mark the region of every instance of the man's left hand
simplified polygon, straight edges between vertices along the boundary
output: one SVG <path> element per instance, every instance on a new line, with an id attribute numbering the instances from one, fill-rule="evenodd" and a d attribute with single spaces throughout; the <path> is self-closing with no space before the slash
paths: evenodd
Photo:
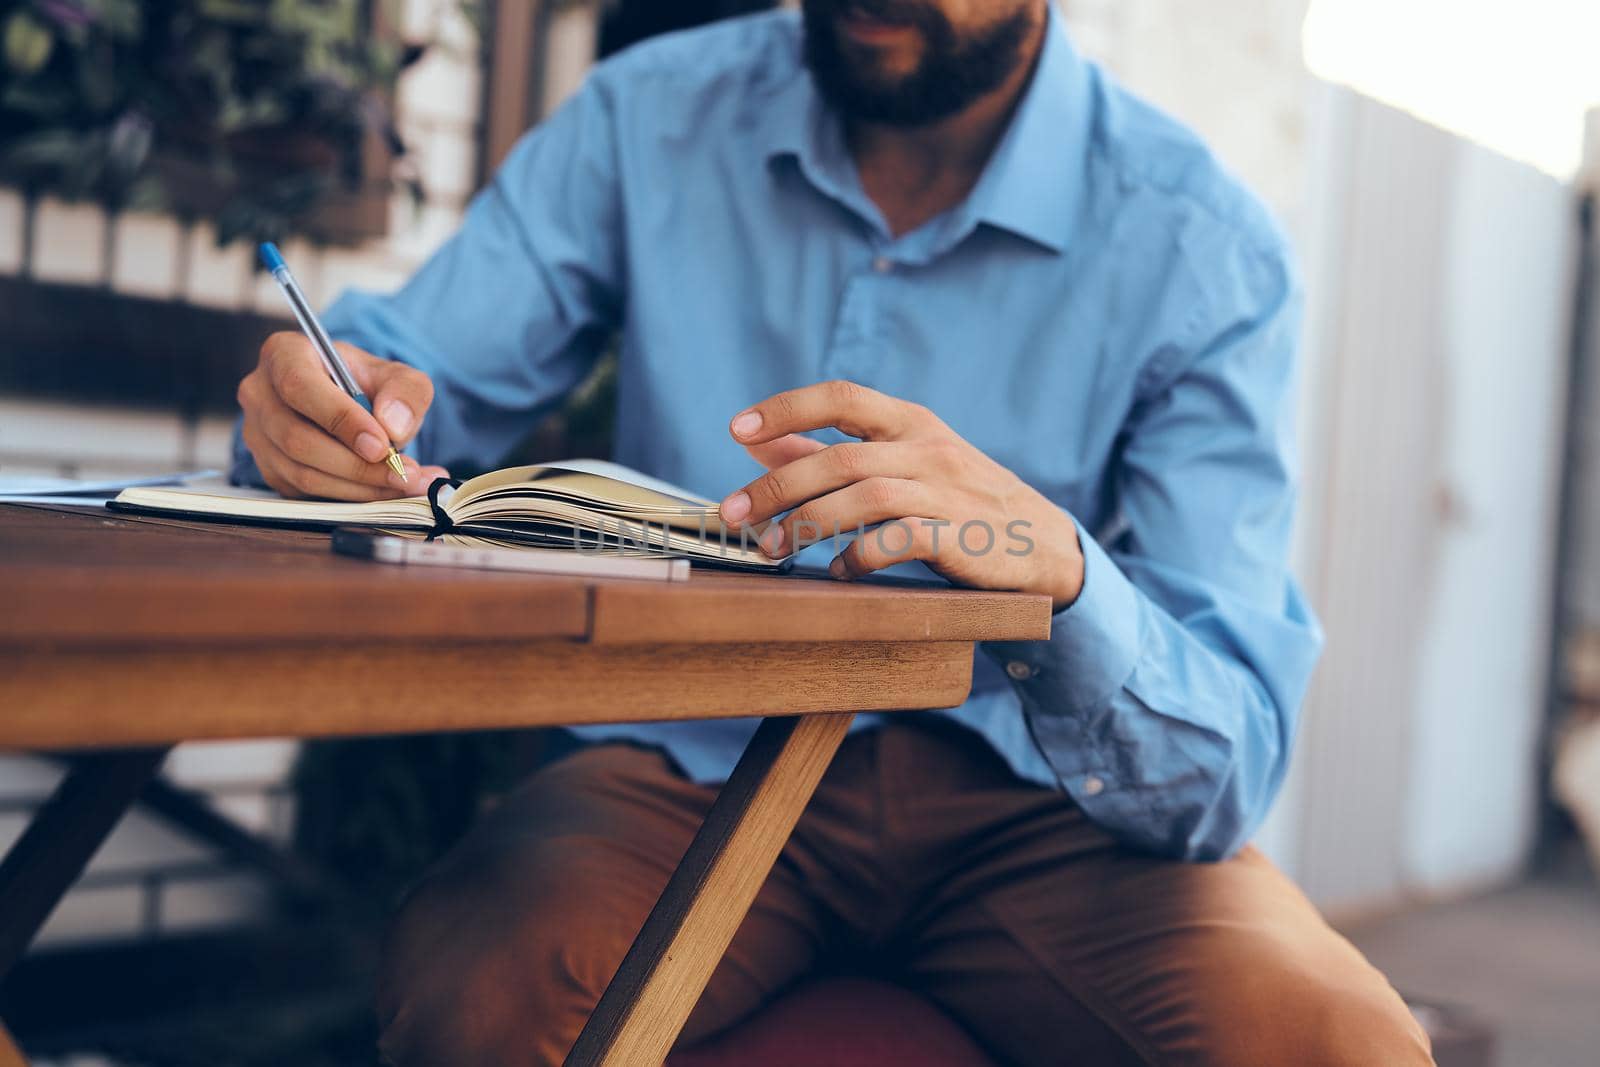
<path id="1" fill-rule="evenodd" d="M 848 580 L 906 560 L 920 560 L 958 585 L 1049 594 L 1057 611 L 1074 601 L 1082 587 L 1084 564 L 1073 521 L 1063 510 L 959 436 L 927 408 L 845 381 L 832 381 L 779 393 L 733 417 L 729 432 L 770 470 L 721 502 L 721 517 L 733 529 L 753 526 L 789 511 L 763 533 L 760 544 L 769 557 L 782 558 L 805 545 L 875 525 L 834 558 L 829 572 Z M 828 446 L 799 434 L 831 426 L 859 440 Z"/>

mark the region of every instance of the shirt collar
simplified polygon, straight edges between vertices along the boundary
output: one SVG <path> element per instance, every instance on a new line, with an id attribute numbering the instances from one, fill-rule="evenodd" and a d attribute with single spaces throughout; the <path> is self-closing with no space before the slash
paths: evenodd
<path id="1" fill-rule="evenodd" d="M 1083 194 L 1084 159 L 1091 135 L 1094 85 L 1091 65 L 1076 52 L 1052 1 L 1039 61 L 1009 126 L 971 194 L 953 213 L 955 229 L 964 231 L 981 222 L 1016 234 L 1056 252 L 1064 251 L 1070 240 Z M 847 202 L 858 182 L 841 180 L 840 166 L 852 167 L 837 118 L 823 103 L 804 64 L 768 101 L 766 159 L 793 156 L 808 179 L 826 193 Z"/>

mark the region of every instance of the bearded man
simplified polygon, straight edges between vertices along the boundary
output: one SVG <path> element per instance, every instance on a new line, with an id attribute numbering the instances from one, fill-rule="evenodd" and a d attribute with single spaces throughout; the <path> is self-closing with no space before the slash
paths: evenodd
<path id="1" fill-rule="evenodd" d="M 932 1000 L 1005 1064 L 1407 1065 L 1431 1063 L 1426 1039 L 1390 986 L 1248 842 L 1280 785 L 1320 633 L 1286 568 L 1293 504 L 1290 412 L 1300 296 L 1283 236 L 1196 139 L 1079 56 L 1047 0 L 804 0 L 801 13 L 762 14 L 647 43 L 599 66 L 570 101 L 518 145 L 448 244 L 395 296 L 347 295 L 327 317 L 375 406 L 370 416 L 329 383 L 302 337 L 274 336 L 244 384 L 239 476 L 293 494 L 357 500 L 417 492 L 447 466 L 490 468 L 583 378 L 610 337 L 620 336 L 617 459 L 721 500 L 722 517 L 737 528 L 779 517 L 760 542 L 777 559 L 803 546 L 800 532 L 900 524 L 910 537 L 860 537 L 812 548 L 845 581 L 912 560 L 961 585 L 1049 594 L 1056 608 L 1049 640 L 983 648 L 971 698 L 957 710 L 859 719 L 687 1024 L 686 1043 L 726 1029 L 829 960 L 848 954 Z M 510 1067 L 561 1063 L 754 726 L 741 720 L 584 727 L 579 752 L 545 769 L 493 811 L 410 897 L 397 920 L 380 993 L 383 1053 L 396 1067 Z M 955 532 L 973 522 L 1022 538 L 981 554 Z M 385 433 L 415 457 L 392 483 L 381 462 Z"/>

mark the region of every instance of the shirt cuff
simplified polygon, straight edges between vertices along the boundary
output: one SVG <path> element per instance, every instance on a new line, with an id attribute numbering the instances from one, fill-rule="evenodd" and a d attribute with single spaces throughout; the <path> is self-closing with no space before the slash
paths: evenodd
<path id="1" fill-rule="evenodd" d="M 999 660 L 1019 693 L 1035 744 L 1062 786 L 1090 818 L 1136 843 L 1146 844 L 1139 831 L 1151 821 L 1152 798 L 1129 785 L 1137 779 L 1116 745 L 1107 745 L 1107 714 L 1113 711 L 1141 656 L 1142 596 L 1094 538 L 1079 530 L 1078 539 L 1084 558 L 1084 583 L 1077 599 L 1052 617 L 1051 637 L 1041 642 L 992 642 L 984 647 Z"/>
<path id="2" fill-rule="evenodd" d="M 985 648 L 999 660 L 1032 709 L 1047 715 L 1084 716 L 1106 709 L 1132 673 L 1139 659 L 1141 600 L 1137 590 L 1096 541 L 1079 527 L 1078 540 L 1084 559 L 1084 581 L 1077 600 L 1053 616 L 1050 637 L 1042 642 L 990 642 Z"/>

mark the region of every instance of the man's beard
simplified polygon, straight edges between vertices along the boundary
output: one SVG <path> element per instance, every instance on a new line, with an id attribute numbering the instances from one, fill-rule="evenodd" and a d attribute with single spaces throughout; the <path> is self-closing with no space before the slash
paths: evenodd
<path id="1" fill-rule="evenodd" d="M 1023 46 L 1034 24 L 1029 6 L 962 39 L 937 6 L 917 0 L 804 0 L 805 58 L 821 96 L 839 113 L 856 120 L 908 127 L 931 124 L 958 112 L 1000 86 L 1023 60 Z M 871 68 L 871 49 L 842 40 L 835 21 L 850 12 L 913 28 L 922 38 L 922 56 L 915 69 L 901 76 L 882 76 Z"/>

